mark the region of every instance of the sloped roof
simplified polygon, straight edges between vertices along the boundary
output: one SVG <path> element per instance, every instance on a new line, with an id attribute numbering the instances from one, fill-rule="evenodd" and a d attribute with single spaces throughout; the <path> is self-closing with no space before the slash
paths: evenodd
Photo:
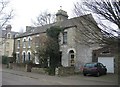
<path id="1" fill-rule="evenodd" d="M 19 37 L 23 37 L 35 34 L 47 32 L 45 31 L 53 25 L 51 24 L 46 25 L 37 27 L 32 27 L 32 29 L 28 30 L 28 31 L 23 33 L 16 37 L 16 38 Z"/>
<path id="2" fill-rule="evenodd" d="M 7 31 L 6 30 L 2 30 L 2 36 L 0 37 L 5 38 L 6 37 Z M 18 34 L 18 32 L 11 31 L 10 34 L 11 32 L 12 38 L 13 38 L 15 34 Z"/>
<path id="3" fill-rule="evenodd" d="M 28 31 L 23 33 L 16 37 L 17 38 L 23 37 L 27 36 L 41 33 L 45 33 L 47 29 L 48 29 L 52 26 L 59 26 L 64 28 L 76 26 L 79 24 L 78 20 L 84 20 L 84 18 L 88 17 L 92 19 L 94 22 L 94 20 L 91 14 L 86 14 L 88 15 L 79 16 L 81 17 L 76 17 L 69 19 L 68 19 L 64 21 L 56 22 L 51 24 L 43 25 L 45 26 L 32 27 L 32 29 Z"/>

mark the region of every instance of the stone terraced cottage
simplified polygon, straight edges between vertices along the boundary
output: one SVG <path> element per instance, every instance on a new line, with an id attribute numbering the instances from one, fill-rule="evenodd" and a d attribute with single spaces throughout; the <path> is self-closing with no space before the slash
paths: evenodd
<path id="1" fill-rule="evenodd" d="M 46 37 L 46 30 L 52 26 L 59 26 L 65 29 L 63 33 L 60 33 L 59 37 L 60 41 L 60 45 L 61 59 L 61 65 L 65 67 L 75 66 L 75 70 L 79 70 L 81 66 L 87 62 L 92 62 L 92 51 L 98 48 L 99 48 L 99 46 L 95 41 L 96 39 L 89 33 L 87 34 L 91 37 L 92 37 L 91 39 L 84 37 L 86 36 L 82 34 L 86 32 L 86 29 L 89 24 L 91 29 L 91 30 L 97 32 L 95 33 L 101 34 L 99 29 L 93 18 L 91 14 L 85 15 L 78 17 L 76 17 L 69 19 L 68 18 L 67 12 L 64 11 L 60 9 L 56 14 L 56 22 L 54 23 L 36 27 L 26 26 L 26 32 L 15 37 L 15 51 L 17 55 L 15 56 L 17 57 L 16 62 L 21 63 L 23 63 L 28 60 L 32 60 L 35 64 L 39 64 L 39 61 L 37 56 L 33 55 L 32 51 L 36 52 L 36 50 L 35 50 L 38 46 L 40 44 L 43 42 L 44 42 L 44 38 Z M 94 26 L 89 20 L 91 19 L 95 24 Z M 87 42 L 84 42 L 84 38 L 85 38 Z M 85 20 L 86 17 L 88 20 Z M 93 37 L 94 38 L 94 42 L 93 39 Z"/>
<path id="2" fill-rule="evenodd" d="M 20 33 L 12 31 L 11 32 L 12 26 L 11 25 L 7 25 L 5 29 L 1 30 L 0 43 L 0 55 L 2 56 L 13 57 L 13 56 L 12 53 L 13 55 L 14 45 L 14 37 Z"/>

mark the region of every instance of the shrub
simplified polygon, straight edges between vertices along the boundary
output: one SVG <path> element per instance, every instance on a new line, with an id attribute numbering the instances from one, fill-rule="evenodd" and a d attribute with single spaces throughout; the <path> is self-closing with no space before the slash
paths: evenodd
<path id="1" fill-rule="evenodd" d="M 55 68 L 53 67 L 49 67 L 48 70 L 48 74 L 51 75 L 55 75 Z"/>
<path id="2" fill-rule="evenodd" d="M 28 65 L 32 65 L 31 66 L 33 65 L 33 61 L 29 60 L 31 61 L 27 60 L 25 63 Z"/>
<path id="3" fill-rule="evenodd" d="M 9 62 L 9 58 L 6 56 L 2 56 L 2 64 L 8 64 Z"/>

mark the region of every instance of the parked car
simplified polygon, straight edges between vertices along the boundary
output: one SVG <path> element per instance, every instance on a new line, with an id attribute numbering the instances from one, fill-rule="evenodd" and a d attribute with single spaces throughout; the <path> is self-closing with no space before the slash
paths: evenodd
<path id="1" fill-rule="evenodd" d="M 83 75 L 85 76 L 89 74 L 92 75 L 101 76 L 99 75 L 107 74 L 107 71 L 106 66 L 105 66 L 101 63 L 97 62 L 93 62 L 91 63 L 86 63 L 83 68 Z"/>

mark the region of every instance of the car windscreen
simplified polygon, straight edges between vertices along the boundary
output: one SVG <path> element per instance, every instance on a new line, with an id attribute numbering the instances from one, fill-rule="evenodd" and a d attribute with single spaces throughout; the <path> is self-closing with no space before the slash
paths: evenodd
<path id="1" fill-rule="evenodd" d="M 87 65 L 86 63 L 84 67 L 95 67 L 97 65 L 93 63 L 94 64 L 89 63 Z"/>

